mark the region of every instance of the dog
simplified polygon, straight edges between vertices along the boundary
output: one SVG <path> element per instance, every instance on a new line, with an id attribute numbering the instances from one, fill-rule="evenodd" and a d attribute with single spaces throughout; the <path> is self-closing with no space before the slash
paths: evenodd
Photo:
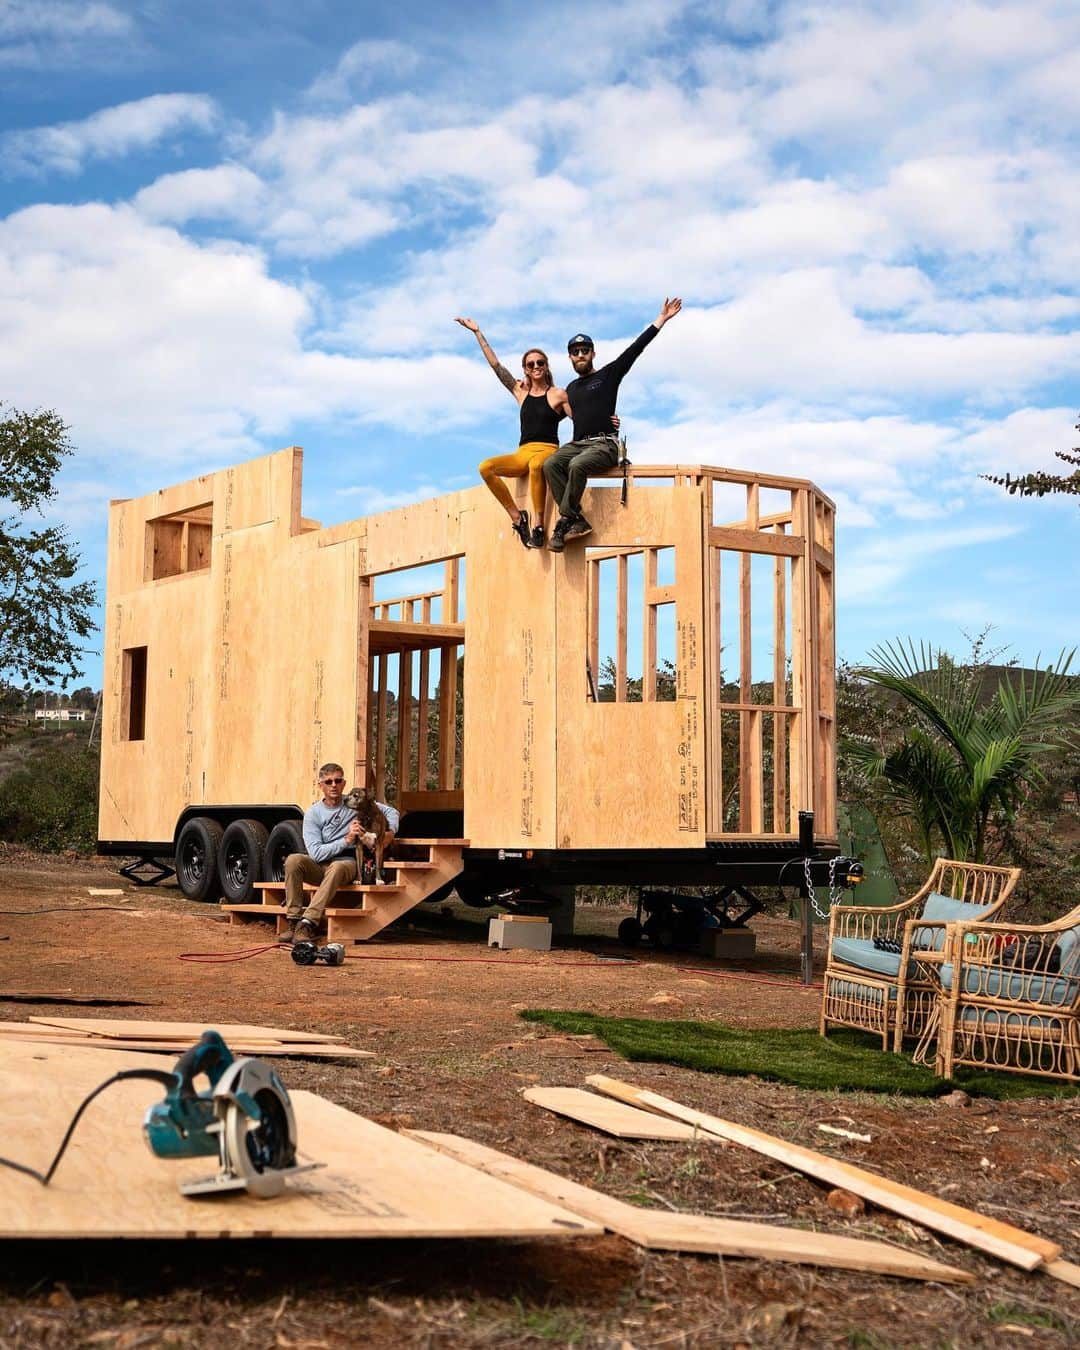
<path id="1" fill-rule="evenodd" d="M 374 880 L 376 885 L 386 884 L 383 874 L 384 839 L 388 828 L 386 818 L 378 806 L 374 797 L 358 786 L 343 797 L 343 805 L 355 811 L 363 833 L 375 835 L 374 854 Z M 358 840 L 356 847 L 358 881 L 364 881 L 364 845 Z"/>

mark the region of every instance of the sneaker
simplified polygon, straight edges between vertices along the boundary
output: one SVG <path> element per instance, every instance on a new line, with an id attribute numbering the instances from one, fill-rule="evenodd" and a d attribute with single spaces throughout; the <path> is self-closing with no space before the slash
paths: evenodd
<path id="1" fill-rule="evenodd" d="M 296 925 L 293 938 L 294 944 L 305 942 L 313 943 L 317 940 L 318 926 L 314 921 L 306 919 L 300 919 Z"/>
<path id="2" fill-rule="evenodd" d="M 278 936 L 277 943 L 284 945 L 290 945 L 294 942 L 298 923 L 300 922 L 299 918 L 286 916 L 286 923 L 284 928 Z"/>
<path id="3" fill-rule="evenodd" d="M 545 542 L 545 535 L 542 526 L 538 524 L 532 530 L 529 543 L 531 548 L 536 549 L 543 549 Z"/>
<path id="4" fill-rule="evenodd" d="M 565 547 L 565 537 L 572 523 L 571 518 L 560 516 L 546 545 L 550 551 L 559 552 L 563 551 Z"/>
<path id="5" fill-rule="evenodd" d="M 530 547 L 529 523 L 528 512 L 522 511 L 519 516 L 517 522 L 512 525 L 512 532 L 518 536 L 525 548 Z"/>
<path id="6" fill-rule="evenodd" d="M 569 526 L 565 535 L 565 539 L 574 539 L 584 537 L 592 532 L 592 526 L 583 515 L 578 515 Z"/>

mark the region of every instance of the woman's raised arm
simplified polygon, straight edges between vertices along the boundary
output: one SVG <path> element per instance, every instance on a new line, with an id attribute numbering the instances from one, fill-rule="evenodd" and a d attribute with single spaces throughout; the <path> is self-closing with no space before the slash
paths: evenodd
<path id="1" fill-rule="evenodd" d="M 476 321 L 470 318 L 458 317 L 454 321 L 474 333 L 482 351 L 491 367 L 500 381 L 511 393 L 516 395 L 519 383 L 514 377 L 499 361 L 495 353 L 481 331 Z"/>

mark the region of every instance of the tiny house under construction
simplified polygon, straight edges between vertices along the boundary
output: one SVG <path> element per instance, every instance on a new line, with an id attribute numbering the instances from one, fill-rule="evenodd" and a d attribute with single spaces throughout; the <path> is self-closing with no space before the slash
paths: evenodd
<path id="1" fill-rule="evenodd" d="M 99 849 L 104 853 L 174 860 L 186 894 L 255 905 L 254 883 L 275 876 L 316 787 L 317 767 L 329 760 L 403 810 L 402 835 L 422 842 L 397 869 L 397 883 L 330 915 L 331 934 L 367 937 L 404 910 L 456 887 L 473 902 L 509 887 L 546 883 L 767 884 L 798 854 L 799 811 L 813 811 L 818 849 L 835 848 L 833 503 L 809 481 L 703 466 L 647 466 L 591 483 L 586 503 L 594 533 L 560 554 L 522 549 L 483 486 L 326 528 L 301 516 L 302 451 L 295 447 L 139 498 L 114 502 L 110 517 Z M 402 596 L 402 571 L 422 568 L 423 582 Z"/>

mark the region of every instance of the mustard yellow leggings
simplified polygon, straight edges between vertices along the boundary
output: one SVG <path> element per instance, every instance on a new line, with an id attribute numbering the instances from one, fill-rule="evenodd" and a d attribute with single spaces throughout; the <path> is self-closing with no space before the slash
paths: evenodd
<path id="1" fill-rule="evenodd" d="M 486 459 L 479 466 L 480 475 L 499 503 L 513 516 L 517 509 L 510 492 L 502 479 L 529 476 L 530 497 L 537 524 L 542 523 L 545 503 L 546 484 L 543 472 L 543 463 L 560 448 L 552 444 L 529 442 L 519 446 L 516 452 Z"/>

